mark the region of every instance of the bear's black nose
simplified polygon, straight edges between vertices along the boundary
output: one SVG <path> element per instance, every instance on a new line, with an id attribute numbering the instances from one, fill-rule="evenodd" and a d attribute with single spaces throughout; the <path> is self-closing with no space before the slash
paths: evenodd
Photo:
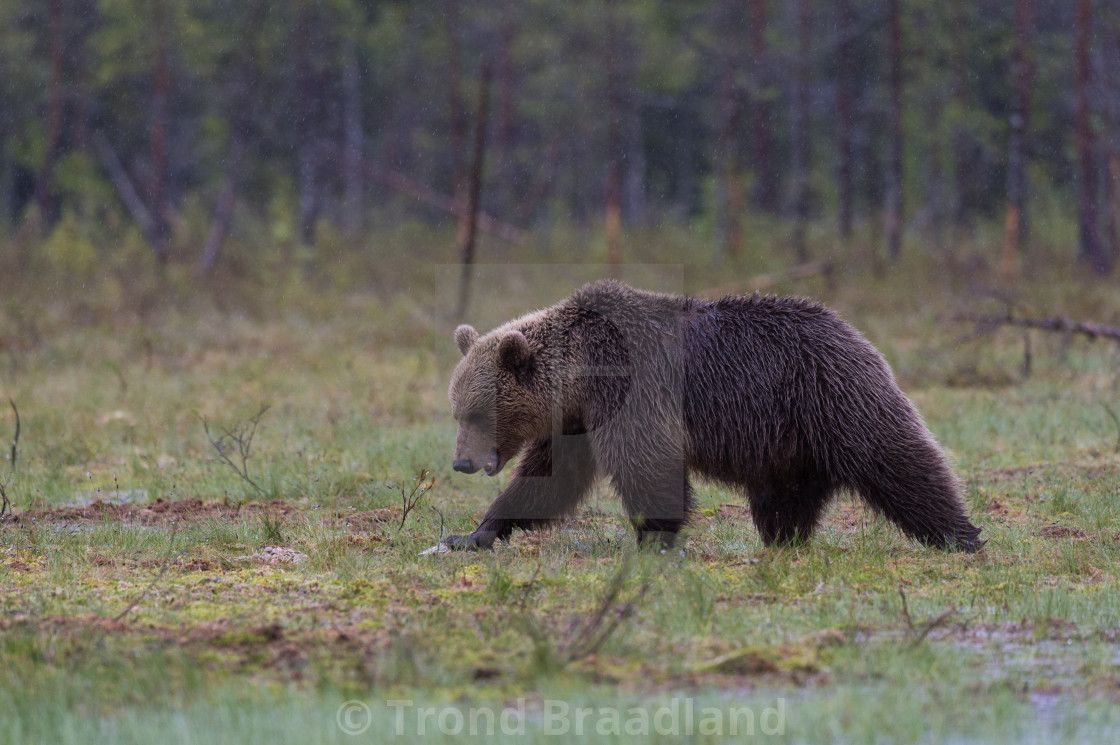
<path id="1" fill-rule="evenodd" d="M 453 469 L 456 471 L 470 474 L 476 472 L 478 469 L 470 459 L 455 459 L 453 462 Z"/>

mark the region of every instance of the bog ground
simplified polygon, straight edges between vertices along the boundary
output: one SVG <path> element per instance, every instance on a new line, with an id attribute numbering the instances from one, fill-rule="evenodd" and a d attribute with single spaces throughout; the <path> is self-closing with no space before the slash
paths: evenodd
<path id="1" fill-rule="evenodd" d="M 159 310 L 124 305 L 113 286 L 6 298 L 0 318 L 0 392 L 18 405 L 21 427 L 15 462 L 0 462 L 0 480 L 13 506 L 0 531 L 0 735 L 5 742 L 372 742 L 457 739 L 556 741 L 561 727 L 604 741 L 643 733 L 654 739 L 874 742 L 1105 742 L 1120 729 L 1120 400 L 1117 345 L 1032 332 L 1030 376 L 1023 375 L 1024 334 L 1004 329 L 987 335 L 948 319 L 959 310 L 1003 310 L 968 277 L 916 263 L 882 278 L 848 273 L 775 289 L 813 295 L 834 306 L 881 349 L 965 479 L 968 508 L 989 542 L 979 555 L 944 553 L 912 543 L 849 497 L 835 503 L 814 542 L 798 549 L 764 549 L 738 496 L 705 484 L 699 490 L 702 512 L 672 555 L 641 554 L 605 485 L 572 520 L 489 553 L 418 556 L 444 534 L 467 532 L 505 481 L 451 473 L 454 430 L 444 392 L 456 354 L 432 266 L 369 290 L 291 279 L 283 287 L 200 299 L 183 289 Z M 581 269 L 534 270 L 509 264 L 501 288 L 478 291 L 471 320 L 481 327 L 568 295 Z M 1114 285 L 1064 281 L 1059 272 L 1021 290 L 1020 301 L 1038 311 L 1114 323 L 1118 310 Z M 683 289 L 697 292 L 755 275 L 768 266 L 679 269 Z M 647 285 L 673 275 L 648 268 L 623 270 Z M 16 419 L 4 400 L 0 440 L 11 441 Z M 224 451 L 247 478 L 219 459 L 214 443 L 225 434 Z"/>

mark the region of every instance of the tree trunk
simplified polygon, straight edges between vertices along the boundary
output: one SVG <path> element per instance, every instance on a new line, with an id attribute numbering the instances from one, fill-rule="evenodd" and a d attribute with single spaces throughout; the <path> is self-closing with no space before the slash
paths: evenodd
<path id="1" fill-rule="evenodd" d="M 903 176 L 902 147 L 902 107 L 903 87 L 902 30 L 900 0 L 888 0 L 889 66 L 889 152 L 887 165 L 884 197 L 885 227 L 887 243 L 887 254 L 890 261 L 897 260 L 901 252 L 903 209 L 902 182 Z"/>
<path id="2" fill-rule="evenodd" d="M 1117 129 L 1120 119 L 1116 67 L 1120 53 L 1120 29 L 1116 15 L 1108 15 L 1104 30 L 1105 38 L 1102 50 L 1102 65 L 1105 87 L 1104 119 L 1107 167 L 1106 186 L 1106 219 L 1107 241 L 1106 253 L 1110 264 L 1120 257 L 1120 166 L 1120 149 L 1117 144 L 1120 133 Z"/>
<path id="3" fill-rule="evenodd" d="M 738 87 L 735 80 L 738 58 L 733 47 L 726 51 L 721 79 L 720 98 L 720 123 L 718 152 L 719 170 L 722 177 L 722 203 L 724 222 L 722 249 L 725 255 L 734 258 L 741 255 L 743 245 L 742 216 L 742 176 L 740 171 L 738 146 L 741 110 L 741 102 Z"/>
<path id="4" fill-rule="evenodd" d="M 517 97 L 518 93 L 516 65 L 513 52 L 517 28 L 517 4 L 515 0 L 502 0 L 500 12 L 498 51 L 496 70 L 499 104 L 495 123 L 496 127 L 494 147 L 497 157 L 497 170 L 494 181 L 501 186 L 500 197 L 505 210 L 511 210 L 526 186 L 525 174 L 518 167 L 516 158 L 517 138 Z"/>
<path id="5" fill-rule="evenodd" d="M 302 111 L 297 122 L 299 211 L 300 234 L 302 245 L 309 247 L 314 245 L 316 224 L 320 207 L 318 176 L 318 154 L 315 140 L 319 109 L 320 92 L 315 84 L 311 55 L 311 37 L 314 20 L 309 0 L 301 0 L 299 7 L 296 34 L 297 71 Z"/>
<path id="6" fill-rule="evenodd" d="M 222 243 L 228 234 L 236 201 L 237 187 L 240 180 L 241 166 L 245 149 L 244 136 L 238 131 L 233 134 L 227 161 L 223 187 L 219 197 L 211 227 L 200 262 L 196 269 L 196 276 L 200 278 L 206 276 L 212 271 L 218 260 Z"/>
<path id="7" fill-rule="evenodd" d="M 351 238 L 355 238 L 362 230 L 363 198 L 362 157 L 363 130 L 362 132 L 360 77 L 356 43 L 352 37 L 346 41 L 346 57 L 343 70 L 343 97 L 344 140 L 343 157 L 344 200 L 343 212 L 344 229 Z"/>
<path id="8" fill-rule="evenodd" d="M 839 208 L 839 236 L 846 242 L 851 239 L 853 218 L 853 151 L 852 144 L 853 114 L 852 85 L 853 69 L 852 54 L 853 14 L 850 0 L 837 0 L 836 6 L 838 29 L 836 88 L 837 166 L 837 181 Z"/>
<path id="9" fill-rule="evenodd" d="M 810 0 L 795 0 L 796 8 L 798 47 L 795 78 L 796 88 L 793 105 L 792 161 L 791 166 L 793 190 L 792 198 L 795 223 L 793 237 L 793 246 L 799 264 L 809 261 L 806 239 L 810 200 L 809 183 L 810 142 L 809 121 L 809 96 L 811 65 L 810 53 L 811 27 Z"/>
<path id="10" fill-rule="evenodd" d="M 447 75 L 447 101 L 449 121 L 449 140 L 454 198 L 462 207 L 457 225 L 456 241 L 461 248 L 469 241 L 468 208 L 468 195 L 469 187 L 466 170 L 467 113 L 462 90 L 462 72 L 461 49 L 459 37 L 460 11 L 458 0 L 447 0 L 444 29 L 448 52 Z"/>
<path id="11" fill-rule="evenodd" d="M 120 161 L 116 152 L 102 133 L 97 132 L 94 137 L 103 165 L 126 208 L 136 222 L 144 238 L 154 250 L 159 240 L 157 225 L 148 208 L 144 203 Z"/>
<path id="12" fill-rule="evenodd" d="M 969 220 L 966 197 L 968 190 L 969 168 L 967 149 L 967 135 L 964 124 L 959 120 L 967 105 L 967 73 L 963 46 L 964 30 L 964 22 L 962 0 L 951 0 L 950 14 L 951 62 L 953 80 L 952 93 L 953 106 L 955 119 L 952 126 L 951 139 L 954 189 L 952 207 L 954 232 L 959 233 L 967 224 Z"/>
<path id="13" fill-rule="evenodd" d="M 621 113 L 622 107 L 618 64 L 619 42 L 614 0 L 604 0 L 606 7 L 606 31 L 604 52 L 607 81 L 607 159 L 605 221 L 608 259 L 612 274 L 617 274 L 622 255 L 621 238 Z"/>
<path id="14" fill-rule="evenodd" d="M 777 176 L 771 156 L 773 151 L 773 139 L 771 135 L 772 105 L 770 98 L 772 91 L 772 80 L 766 35 L 767 29 L 767 0 L 750 0 L 750 30 L 752 85 L 753 164 L 757 181 L 755 201 L 762 210 L 772 213 L 778 212 L 779 193 Z"/>
<path id="15" fill-rule="evenodd" d="M 936 48 L 937 36 L 933 31 L 938 28 L 939 10 L 916 3 L 911 22 L 915 28 L 931 30 L 922 37 L 913 39 L 907 51 L 909 64 L 914 68 L 932 72 L 933 84 L 924 85 L 918 108 L 927 126 L 927 147 L 923 154 L 919 178 L 922 185 L 921 207 L 917 212 L 921 217 L 919 223 L 924 236 L 931 242 L 934 249 L 940 255 L 945 245 L 943 233 L 945 208 L 943 168 L 942 124 L 944 120 L 944 99 L 940 83 L 938 54 Z"/>
<path id="16" fill-rule="evenodd" d="M 456 318 L 460 320 L 464 319 L 469 302 L 470 273 L 474 258 L 474 249 L 478 214 L 480 207 L 483 170 L 485 155 L 486 129 L 489 112 L 489 98 L 491 79 L 491 69 L 489 63 L 484 63 L 481 72 L 473 158 L 471 167 L 464 239 L 460 246 L 460 253 L 462 268 L 459 297 Z"/>
<path id="17" fill-rule="evenodd" d="M 53 204 L 52 193 L 53 170 L 57 160 L 62 128 L 63 114 L 63 59 L 64 49 L 62 7 L 62 0 L 51 0 L 48 9 L 48 19 L 50 39 L 50 80 L 45 153 L 43 165 L 35 185 L 34 198 L 38 206 L 38 219 L 40 225 L 45 225 L 50 221 Z"/>
<path id="18" fill-rule="evenodd" d="M 641 111 L 637 105 L 632 102 L 626 107 L 625 120 L 625 137 L 626 167 L 621 198 L 622 210 L 630 224 L 645 224 L 647 217 L 646 188 L 646 157 L 643 140 Z"/>
<path id="19" fill-rule="evenodd" d="M 154 52 L 152 114 L 150 140 L 152 171 L 148 192 L 148 202 L 155 224 L 157 243 L 153 248 L 160 263 L 167 262 L 167 241 L 168 227 L 166 201 L 166 176 L 167 172 L 166 137 L 168 119 L 167 112 L 169 80 L 168 61 L 168 28 L 166 7 L 163 0 L 151 0 L 154 19 L 155 48 Z"/>
<path id="20" fill-rule="evenodd" d="M 84 155 L 89 149 L 89 118 L 92 62 L 89 47 L 89 38 L 95 29 L 95 20 L 98 16 L 97 0 L 83 0 L 78 5 L 75 12 L 84 20 L 81 24 L 71 43 L 71 59 L 74 70 L 75 89 L 73 95 L 73 148 Z"/>
<path id="21" fill-rule="evenodd" d="M 1097 186 L 1093 154 L 1094 142 L 1090 118 L 1089 86 L 1091 82 L 1090 61 L 1090 49 L 1092 26 L 1092 0 L 1079 0 L 1076 25 L 1076 88 L 1077 110 L 1076 119 L 1077 141 L 1080 165 L 1079 220 L 1080 233 L 1079 258 L 1088 264 L 1096 274 L 1107 274 L 1110 266 L 1099 239 L 1097 220 Z"/>
<path id="22" fill-rule="evenodd" d="M 1002 270 L 1005 280 L 1010 281 L 1013 275 L 1016 258 L 1023 243 L 1027 217 L 1026 206 L 1026 169 L 1028 126 L 1032 80 L 1031 39 L 1033 23 L 1033 0 L 1016 0 L 1014 17 L 1015 39 L 1012 70 L 1014 89 L 1014 102 L 1011 120 L 1008 167 L 1008 206 L 1005 224 L 1005 237 Z"/>

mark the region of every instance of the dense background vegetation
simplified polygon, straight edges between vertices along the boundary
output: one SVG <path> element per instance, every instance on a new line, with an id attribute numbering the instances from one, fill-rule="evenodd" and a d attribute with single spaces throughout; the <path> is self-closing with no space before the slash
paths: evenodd
<path id="1" fill-rule="evenodd" d="M 532 242 L 546 252 L 555 235 L 574 228 L 580 258 L 602 259 L 593 248 L 604 232 L 608 259 L 633 260 L 634 229 L 672 224 L 690 228 L 692 249 L 712 259 L 752 252 L 761 234 L 788 247 L 792 261 L 820 258 L 854 236 L 863 238 L 864 257 L 895 257 L 916 236 L 924 252 L 958 247 L 989 225 L 986 259 L 1011 274 L 1033 241 L 1061 244 L 1057 253 L 1107 273 L 1117 253 L 1120 6 L 1110 0 L 863 0 L 737 1 L 622 0 L 427 2 L 380 0 L 194 0 L 11 0 L 0 5 L 0 224 L 10 237 L 0 258 L 8 278 L 45 260 L 85 275 L 144 248 L 160 261 L 191 266 L 200 273 L 260 266 L 266 250 L 284 250 L 281 266 L 361 249 L 375 259 L 387 252 L 377 233 L 408 220 L 431 222 L 467 212 L 479 121 L 485 128 L 481 193 L 484 240 Z M 455 244 L 449 241 L 445 261 L 456 261 Z"/>

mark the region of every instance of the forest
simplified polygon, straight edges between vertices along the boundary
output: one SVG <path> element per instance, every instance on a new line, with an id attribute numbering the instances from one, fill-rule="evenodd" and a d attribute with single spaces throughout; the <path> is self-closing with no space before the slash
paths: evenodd
<path id="1" fill-rule="evenodd" d="M 575 0 L 571 2 L 339 0 L 319 1 L 11 0 L 0 7 L 0 186 L 7 266 L 24 266 L 36 243 L 61 225 L 88 237 L 96 256 L 128 231 L 137 231 L 160 262 L 190 263 L 203 275 L 219 266 L 226 236 L 280 230 L 285 238 L 313 248 L 325 226 L 353 240 L 405 218 L 429 222 L 479 213 L 480 230 L 503 241 L 545 241 L 554 224 L 605 232 L 610 262 L 623 261 L 628 227 L 670 224 L 702 225 L 700 250 L 713 257 L 742 255 L 761 221 L 782 226 L 791 259 L 805 263 L 862 230 L 871 250 L 892 261 L 912 235 L 928 250 L 947 250 L 985 223 L 1002 232 L 992 257 L 1009 271 L 1029 248 L 1036 224 L 1072 226 L 1067 254 L 1097 273 L 1109 273 L 1118 252 L 1120 197 L 1120 7 L 1110 0 L 793 0 Z M 477 169 L 477 205 L 470 198 Z"/>

